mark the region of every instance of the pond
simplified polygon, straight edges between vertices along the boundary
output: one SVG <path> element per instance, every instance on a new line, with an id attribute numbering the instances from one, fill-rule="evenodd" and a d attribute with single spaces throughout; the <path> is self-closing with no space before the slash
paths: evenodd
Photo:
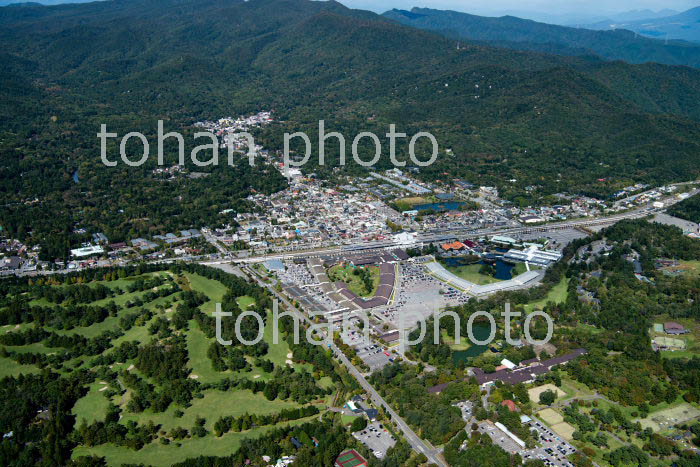
<path id="1" fill-rule="evenodd" d="M 486 262 L 482 260 L 477 263 L 481 265 L 486 264 L 495 264 L 496 272 L 493 277 L 499 280 L 508 280 L 512 279 L 512 272 L 515 265 L 505 261 L 500 257 L 495 257 L 494 260 Z M 463 258 L 457 257 L 449 257 L 442 260 L 447 268 L 452 267 L 456 268 L 469 265 Z"/>
<path id="2" fill-rule="evenodd" d="M 437 212 L 442 212 L 459 210 L 461 206 L 465 204 L 464 202 L 445 202 L 437 203 L 421 204 L 413 206 L 413 209 L 419 211 L 418 212 L 431 210 Z"/>
<path id="3" fill-rule="evenodd" d="M 79 174 L 77 169 L 73 174 L 72 176 L 73 180 L 75 183 L 79 183 Z"/>
<path id="4" fill-rule="evenodd" d="M 467 362 L 468 359 L 477 357 L 485 352 L 489 346 L 485 345 L 471 345 L 467 350 L 459 351 L 453 351 L 452 354 L 453 360 L 455 364 L 459 364 L 461 362 Z M 472 328 L 473 335 L 477 340 L 482 341 L 489 337 L 491 329 L 489 325 L 481 325 L 475 324 Z M 467 336 L 461 336 L 462 341 L 470 339 Z"/>

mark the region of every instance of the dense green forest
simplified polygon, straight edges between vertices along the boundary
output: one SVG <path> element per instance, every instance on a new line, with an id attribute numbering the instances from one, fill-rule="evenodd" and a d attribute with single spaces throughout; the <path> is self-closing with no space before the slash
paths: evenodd
<path id="1" fill-rule="evenodd" d="M 672 206 L 668 211 L 669 214 L 693 222 L 700 223 L 700 197 L 698 194 Z"/>
<path id="2" fill-rule="evenodd" d="M 254 191 L 270 193 L 286 186 L 278 171 L 264 165 L 248 166 L 243 159 L 234 167 L 188 167 L 190 171 L 207 172 L 206 178 L 182 176 L 168 182 L 154 175 L 156 120 L 164 119 L 166 131 L 182 130 L 188 151 L 194 146 L 192 123 L 204 119 L 272 110 L 279 123 L 263 130 L 257 140 L 272 150 L 281 149 L 283 131 L 306 130 L 314 141 L 318 120 L 325 119 L 327 128 L 343 132 L 348 139 L 366 129 L 384 135 L 390 122 L 410 135 L 422 130 L 434 132 L 441 149 L 438 161 L 418 175 L 428 181 L 457 176 L 481 184 L 507 186 L 506 197 L 518 196 L 527 185 L 540 184 L 544 193 L 574 191 L 605 196 L 632 180 L 652 183 L 697 177 L 700 134 L 700 73 L 694 69 L 653 64 L 641 65 L 509 50 L 456 41 L 394 23 L 371 13 L 348 9 L 338 3 L 295 0 L 222 1 L 218 0 L 127 0 L 53 6 L 26 5 L 0 8 L 0 42 L 3 64 L 0 74 L 0 118 L 4 122 L 0 139 L 3 229 L 13 236 L 44 244 L 44 258 L 65 257 L 69 246 L 81 240 L 71 233 L 77 225 L 104 231 L 113 241 L 184 228 L 224 224 L 232 219 L 220 211 L 252 209 L 244 198 Z M 121 136 L 130 131 L 142 131 L 151 143 L 151 158 L 142 166 L 107 168 L 100 163 L 97 133 L 102 122 Z M 173 139 L 165 146 L 167 164 L 175 164 Z M 330 164 L 337 160 L 336 145 L 325 151 Z M 119 140 L 109 140 L 108 154 L 116 154 Z M 389 168 L 387 143 L 379 168 Z M 407 145 L 398 143 L 398 157 L 406 158 Z M 326 176 L 332 167 L 306 168 Z M 351 164 L 347 170 L 361 175 L 365 170 Z"/>

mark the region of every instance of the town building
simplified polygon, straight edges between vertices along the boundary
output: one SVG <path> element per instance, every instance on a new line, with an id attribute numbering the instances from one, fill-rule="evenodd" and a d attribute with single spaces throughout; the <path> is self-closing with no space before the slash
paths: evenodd
<path id="1" fill-rule="evenodd" d="M 684 326 L 679 323 L 675 322 L 665 322 L 663 326 L 665 334 L 676 335 L 685 334 L 689 332 Z"/>

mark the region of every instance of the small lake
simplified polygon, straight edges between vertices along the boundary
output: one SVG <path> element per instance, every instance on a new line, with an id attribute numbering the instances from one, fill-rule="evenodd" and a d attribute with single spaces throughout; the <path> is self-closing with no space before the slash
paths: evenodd
<path id="1" fill-rule="evenodd" d="M 437 212 L 443 212 L 459 210 L 461 206 L 465 204 L 464 202 L 453 201 L 455 202 L 445 202 L 437 203 L 421 204 L 414 206 L 413 205 L 413 209 L 419 211 L 418 212 L 431 210 Z"/>
<path id="2" fill-rule="evenodd" d="M 516 266 L 504 261 L 499 257 L 495 257 L 495 263 L 492 261 L 486 262 L 482 260 L 478 264 L 482 265 L 485 264 L 495 264 L 496 270 L 494 277 L 499 280 L 508 280 L 512 279 L 512 270 Z M 469 265 L 462 258 L 456 257 L 450 257 L 442 260 L 447 267 L 459 267 Z"/>
<path id="3" fill-rule="evenodd" d="M 79 174 L 77 169 L 73 174 L 72 176 L 73 180 L 76 184 L 79 183 Z"/>
<path id="4" fill-rule="evenodd" d="M 464 362 L 471 358 L 477 357 L 488 350 L 488 345 L 472 345 L 469 349 L 461 351 L 452 351 L 453 363 L 458 364 Z M 482 341 L 488 338 L 490 334 L 491 328 L 489 325 L 479 325 L 475 324 L 472 328 L 473 335 L 478 340 Z M 467 340 L 468 342 L 469 336 L 460 336 L 462 341 Z"/>

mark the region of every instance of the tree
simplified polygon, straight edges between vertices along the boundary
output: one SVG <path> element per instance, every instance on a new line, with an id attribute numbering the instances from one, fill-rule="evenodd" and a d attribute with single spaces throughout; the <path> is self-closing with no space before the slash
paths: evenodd
<path id="1" fill-rule="evenodd" d="M 354 419 L 351 425 L 351 431 L 353 432 L 357 432 L 363 430 L 367 427 L 367 420 L 363 417 L 358 417 Z"/>
<path id="2" fill-rule="evenodd" d="M 554 391 L 550 390 L 549 390 L 542 392 L 539 397 L 539 400 L 540 404 L 545 405 L 552 405 L 555 401 L 557 397 L 557 395 Z"/>

